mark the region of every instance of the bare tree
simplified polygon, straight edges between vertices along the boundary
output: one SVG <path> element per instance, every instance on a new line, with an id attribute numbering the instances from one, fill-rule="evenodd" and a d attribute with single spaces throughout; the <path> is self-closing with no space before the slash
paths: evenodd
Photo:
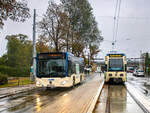
<path id="1" fill-rule="evenodd" d="M 42 21 L 39 22 L 38 25 L 41 35 L 45 36 L 48 40 L 48 44 L 49 42 L 51 46 L 54 46 L 56 52 L 61 51 L 66 45 L 67 47 L 66 42 L 70 40 L 68 39 L 69 25 L 69 19 L 66 13 L 63 9 L 62 5 L 57 5 L 57 4 L 53 2 L 49 2 L 49 5 L 45 15 L 44 16 L 42 20 Z"/>
<path id="2" fill-rule="evenodd" d="M 27 2 L 24 0 L 24 1 L 8 0 L 0 0 L 0 26 L 2 27 L 4 25 L 3 21 L 8 19 L 8 18 L 14 21 L 20 22 L 18 21 L 20 21 L 24 22 L 26 19 L 27 18 L 31 17 L 30 16 L 29 12 L 29 8 L 27 6 Z"/>

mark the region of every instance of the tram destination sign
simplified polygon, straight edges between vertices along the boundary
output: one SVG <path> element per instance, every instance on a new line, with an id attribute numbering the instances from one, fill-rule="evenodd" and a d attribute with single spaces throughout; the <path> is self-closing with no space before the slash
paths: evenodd
<path id="1" fill-rule="evenodd" d="M 123 54 L 110 54 L 109 57 L 123 57 Z"/>

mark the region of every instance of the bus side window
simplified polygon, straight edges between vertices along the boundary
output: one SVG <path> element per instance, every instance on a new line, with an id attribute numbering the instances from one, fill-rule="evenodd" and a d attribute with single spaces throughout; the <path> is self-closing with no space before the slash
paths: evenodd
<path id="1" fill-rule="evenodd" d="M 75 64 L 73 61 L 71 64 L 71 68 L 72 72 L 71 70 L 72 74 L 74 74 L 76 73 L 76 69 Z"/>
<path id="2" fill-rule="evenodd" d="M 68 76 L 71 76 L 72 72 L 72 63 L 69 59 L 68 64 Z"/>
<path id="3" fill-rule="evenodd" d="M 84 65 L 80 64 L 79 67 L 80 65 L 80 73 L 83 73 L 84 71 Z"/>
<path id="4" fill-rule="evenodd" d="M 79 63 L 80 73 L 82 73 L 82 65 L 80 64 Z"/>
<path id="5" fill-rule="evenodd" d="M 77 62 L 75 65 L 75 70 L 76 74 L 79 74 L 80 72 L 80 66 Z"/>

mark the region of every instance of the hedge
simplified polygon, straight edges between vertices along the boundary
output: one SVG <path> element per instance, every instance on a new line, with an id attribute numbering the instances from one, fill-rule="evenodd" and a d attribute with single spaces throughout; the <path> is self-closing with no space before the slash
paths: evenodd
<path id="1" fill-rule="evenodd" d="M 0 85 L 3 85 L 8 83 L 8 76 L 4 74 L 0 73 Z"/>
<path id="2" fill-rule="evenodd" d="M 19 67 L 15 68 L 17 67 L 12 67 L 4 66 L 0 65 L 0 72 L 3 74 L 5 74 L 12 77 L 26 77 L 30 75 L 30 68 L 28 67 Z"/>

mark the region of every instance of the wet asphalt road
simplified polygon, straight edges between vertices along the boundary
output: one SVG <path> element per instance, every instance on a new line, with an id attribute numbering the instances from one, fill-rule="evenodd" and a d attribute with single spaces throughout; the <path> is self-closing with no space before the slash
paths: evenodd
<path id="1" fill-rule="evenodd" d="M 124 85 L 105 85 L 103 89 L 100 97 L 96 106 L 96 108 L 94 112 L 95 113 L 144 113 L 143 111 L 133 99 L 126 89 L 126 86 Z"/>
<path id="2" fill-rule="evenodd" d="M 58 89 L 44 90 L 40 89 L 31 91 L 27 93 L 23 93 L 18 95 L 15 95 L 11 97 L 1 99 L 0 102 L 0 112 L 2 113 L 17 112 L 15 113 L 24 112 L 33 112 L 38 111 L 43 107 L 47 105 L 51 102 L 55 101 L 58 97 L 62 96 L 62 95 L 72 89 L 64 89 L 56 88 Z"/>
<path id="3" fill-rule="evenodd" d="M 132 73 L 128 73 L 127 76 L 127 82 L 133 86 L 137 89 L 144 94 L 146 95 L 144 96 L 148 96 L 146 97 L 150 98 L 150 84 L 149 86 L 144 84 L 147 82 L 147 78 L 145 77 L 137 77 L 133 76 L 133 74 Z"/>
<path id="4" fill-rule="evenodd" d="M 41 110 L 42 108 L 47 106 L 51 104 L 55 101 L 60 97 L 63 96 L 70 91 L 75 89 L 79 87 L 93 78 L 89 77 L 86 77 L 86 80 L 81 84 L 77 85 L 73 88 L 62 88 L 46 89 L 37 89 L 24 93 L 19 94 L 9 97 L 1 99 L 0 100 L 0 113 L 20 113 L 24 112 L 28 113 L 33 112 L 37 112 Z"/>
<path id="5" fill-rule="evenodd" d="M 94 113 L 144 113 L 142 109 L 140 107 L 131 96 L 127 90 L 126 89 L 126 85 L 119 84 L 113 85 L 105 84 L 101 94 L 98 100 Z M 136 77 L 131 74 L 133 73 L 128 73 L 127 76 L 127 83 L 131 84 L 133 86 L 138 90 L 144 94 L 146 95 L 144 96 L 150 97 L 150 86 L 146 86 L 145 83 L 148 80 L 144 77 Z"/>
<path id="6" fill-rule="evenodd" d="M 126 89 L 124 85 L 117 86 L 115 85 L 111 85 L 110 84 L 108 93 L 109 99 L 109 106 L 108 104 L 109 108 L 109 112 L 107 113 L 144 113 L 143 111 L 137 104 L 133 99 Z"/>
<path id="7" fill-rule="evenodd" d="M 84 84 L 85 83 L 78 85 L 74 88 L 59 88 L 44 90 L 46 89 L 39 89 L 33 90 L 29 92 L 23 93 L 9 97 L 1 99 L 0 100 L 0 113 L 20 113 L 25 112 L 27 113 L 40 111 L 42 108 L 47 106 L 51 104 L 55 101 L 60 97 L 72 90 L 73 90 L 79 87 Z M 109 109 L 111 110 L 110 113 L 134 113 L 134 109 L 136 109 L 139 111 L 136 113 L 142 113 L 142 111 L 134 101 L 124 87 L 125 86 L 120 85 L 116 85 L 114 86 L 110 86 L 107 90 L 109 91 L 105 91 L 101 99 L 103 103 L 101 103 L 101 106 L 105 107 L 107 103 L 108 104 L 106 95 L 107 92 L 109 96 L 109 104 L 110 102 Z M 144 84 L 146 81 L 147 80 L 143 77 L 136 77 L 131 75 L 133 74 L 128 74 L 128 83 L 129 83 L 135 87 L 140 91 L 145 94 L 145 95 L 150 97 L 149 93 L 150 89 L 150 87 L 149 86 L 145 86 Z M 87 77 L 85 81 L 86 82 L 87 82 L 92 78 L 88 77 Z M 95 112 L 98 113 L 99 110 Z M 103 108 L 102 107 L 98 107 L 101 108 Z M 105 109 L 101 110 L 104 111 L 104 110 Z M 110 90 L 111 88 L 111 92 Z"/>

